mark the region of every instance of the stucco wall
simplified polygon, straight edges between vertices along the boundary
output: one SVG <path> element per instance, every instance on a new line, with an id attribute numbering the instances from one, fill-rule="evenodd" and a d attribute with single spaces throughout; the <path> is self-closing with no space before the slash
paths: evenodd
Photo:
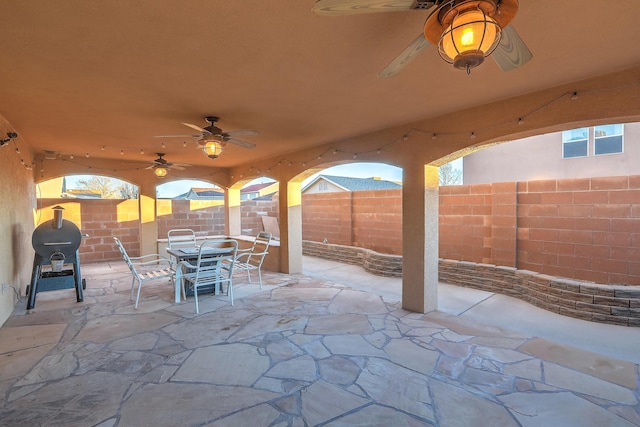
<path id="1" fill-rule="evenodd" d="M 31 237 L 34 229 L 33 212 L 36 206 L 35 187 L 32 171 L 28 170 L 20 162 L 21 157 L 16 154 L 12 142 L 6 146 L 0 148 L 0 155 L 2 159 L 2 165 L 0 172 L 0 229 L 0 285 L 11 285 L 19 289 L 25 289 L 30 280 L 34 253 L 31 243 Z M 16 300 L 16 293 L 11 289 L 3 286 L 4 291 L 0 293 L 0 325 L 4 323 L 13 310 Z M 26 152 L 21 155 L 28 157 Z"/>
<path id="2" fill-rule="evenodd" d="M 562 159 L 562 132 L 557 132 L 519 139 L 487 148 L 464 157 L 463 164 L 464 184 L 472 184 L 517 181 L 598 177 L 629 175 L 640 175 L 640 123 L 629 123 L 624 125 L 623 146 L 623 153 L 593 156 L 593 139 L 589 139 L 589 155 L 585 157 Z"/>

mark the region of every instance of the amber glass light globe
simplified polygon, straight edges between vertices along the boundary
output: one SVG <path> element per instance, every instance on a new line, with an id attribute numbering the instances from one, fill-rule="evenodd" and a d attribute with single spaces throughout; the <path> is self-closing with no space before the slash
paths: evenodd
<path id="1" fill-rule="evenodd" d="M 501 29 L 495 20 L 478 9 L 472 9 L 459 14 L 453 20 L 450 26 L 446 28 L 439 41 L 438 46 L 439 53 L 444 60 L 453 64 L 456 68 L 469 69 L 481 64 L 485 58 L 497 47 L 501 37 Z"/>
<path id="2" fill-rule="evenodd" d="M 162 167 L 156 167 L 154 170 L 155 175 L 160 178 L 164 177 L 166 176 L 168 172 L 166 168 Z"/>
<path id="3" fill-rule="evenodd" d="M 206 141 L 202 148 L 202 150 L 206 156 L 212 159 L 217 159 L 223 150 L 223 146 L 219 142 L 214 140 Z"/>

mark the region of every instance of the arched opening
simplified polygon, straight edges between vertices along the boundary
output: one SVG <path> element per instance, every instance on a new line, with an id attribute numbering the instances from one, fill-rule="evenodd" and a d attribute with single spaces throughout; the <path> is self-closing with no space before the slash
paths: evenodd
<path id="1" fill-rule="evenodd" d="M 36 185 L 37 207 L 34 213 L 35 226 L 54 217 L 52 207 L 59 206 L 63 208 L 63 218 L 72 222 L 82 231 L 83 239 L 78 250 L 82 263 L 115 259 L 119 258 L 119 253 L 113 242 L 112 233 L 116 233 L 120 236 L 127 236 L 123 239 L 132 246 L 133 257 L 140 253 L 139 238 L 140 212 L 138 196 L 140 191 L 136 185 L 120 179 L 99 175 L 66 175 L 41 182 Z"/>
<path id="2" fill-rule="evenodd" d="M 89 199 L 136 199 L 138 196 L 138 187 L 131 183 L 117 178 L 100 175 L 68 175 L 61 177 L 53 178 L 36 184 L 36 197 L 41 198 Z"/>

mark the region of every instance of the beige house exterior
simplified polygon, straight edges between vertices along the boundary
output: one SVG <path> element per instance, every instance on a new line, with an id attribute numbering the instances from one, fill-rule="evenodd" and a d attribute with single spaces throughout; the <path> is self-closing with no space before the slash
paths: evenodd
<path id="1" fill-rule="evenodd" d="M 619 124 L 622 130 L 621 152 L 602 154 L 596 154 L 600 133 L 597 126 L 586 127 L 581 133 L 587 137 L 580 142 L 587 155 L 570 156 L 564 151 L 563 134 L 566 141 L 570 134 L 563 132 L 548 133 L 502 143 L 473 153 L 463 158 L 463 184 L 521 181 L 636 175 L 640 174 L 640 122 Z"/>

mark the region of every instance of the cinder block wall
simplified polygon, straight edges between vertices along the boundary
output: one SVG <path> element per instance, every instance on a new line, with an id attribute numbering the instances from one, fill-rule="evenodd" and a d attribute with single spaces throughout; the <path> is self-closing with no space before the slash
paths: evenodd
<path id="1" fill-rule="evenodd" d="M 361 191 L 352 193 L 353 210 L 352 214 L 353 222 L 353 245 L 385 254 L 402 254 L 402 205 L 401 190 L 377 190 L 375 191 Z"/>
<path id="2" fill-rule="evenodd" d="M 39 199 L 38 204 L 43 207 L 40 212 L 43 221 L 48 219 L 51 215 L 47 212 L 52 207 L 58 205 L 67 206 L 63 212 L 63 218 L 73 222 L 79 227 L 81 232 L 89 236 L 82 239 L 79 250 L 81 262 L 96 262 L 121 258 L 113 240 L 114 236 L 119 238 L 123 243 L 131 256 L 139 256 L 140 252 L 138 200 L 116 200 L 102 199 L 98 200 L 84 199 Z"/>
<path id="3" fill-rule="evenodd" d="M 640 176 L 531 181 L 518 183 L 518 268 L 551 275 L 611 284 L 640 284 Z"/>
<path id="4" fill-rule="evenodd" d="M 443 258 L 517 268 L 555 276 L 606 284 L 640 285 L 640 176 L 629 176 L 484 184 L 441 187 L 439 202 L 439 256 Z M 303 196 L 303 240 L 322 242 L 326 236 L 329 243 L 364 248 L 387 254 L 401 254 L 401 190 L 370 191 L 361 197 L 358 191 L 350 196 L 353 204 L 351 222 L 354 231 L 349 241 L 347 193 L 310 194 Z"/>
<path id="5" fill-rule="evenodd" d="M 353 193 L 345 192 L 334 192 L 330 193 L 320 193 L 305 195 L 302 196 L 302 230 L 303 240 L 321 242 L 326 241 L 332 244 L 349 246 L 353 245 L 353 219 L 352 202 L 351 198 Z"/>
<path id="6" fill-rule="evenodd" d="M 477 184 L 475 185 L 447 186 L 440 187 L 439 206 L 439 254 L 442 258 L 466 260 L 476 262 L 488 262 L 491 258 L 492 196 L 492 186 L 488 184 Z"/>
<path id="7" fill-rule="evenodd" d="M 161 200 L 157 203 L 165 204 L 170 203 L 170 209 L 158 209 L 157 224 L 159 237 L 166 237 L 169 230 L 173 229 L 186 228 L 194 230 L 196 234 L 201 236 L 210 235 L 223 235 L 225 231 L 224 207 L 222 204 L 211 206 L 211 200 L 204 204 L 202 201 L 180 200 Z"/>
<path id="8" fill-rule="evenodd" d="M 241 229 L 243 235 L 256 236 L 260 231 L 264 231 L 262 220 L 262 216 L 278 217 L 278 207 L 276 202 L 269 200 L 250 200 L 250 201 L 241 201 Z"/>

